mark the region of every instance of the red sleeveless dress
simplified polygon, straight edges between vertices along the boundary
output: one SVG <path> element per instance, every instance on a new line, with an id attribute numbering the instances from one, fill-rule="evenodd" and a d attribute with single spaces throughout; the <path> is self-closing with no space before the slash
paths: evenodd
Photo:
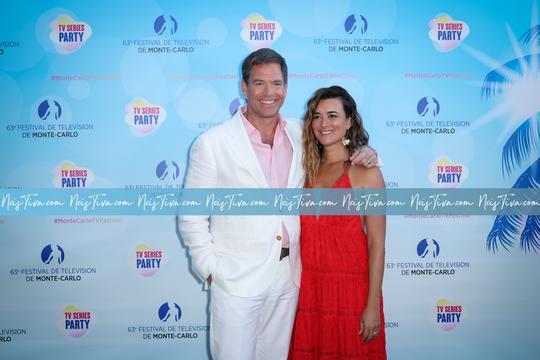
<path id="1" fill-rule="evenodd" d="M 297 316 L 291 344 L 290 357 L 298 360 L 311 359 L 386 359 L 383 307 L 381 298 L 381 325 L 380 334 L 368 343 L 364 343 L 358 334 L 360 329 L 360 319 L 366 304 L 368 292 L 368 252 L 367 237 L 363 230 L 362 220 L 360 216 L 311 216 L 301 216 L 301 243 L 302 275 Z M 334 183 L 333 188 L 351 188 L 347 168 L 344 175 Z"/>

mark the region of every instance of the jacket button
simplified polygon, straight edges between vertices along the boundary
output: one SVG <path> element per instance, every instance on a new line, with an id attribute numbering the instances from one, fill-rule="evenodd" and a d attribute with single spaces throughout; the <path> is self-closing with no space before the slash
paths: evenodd
<path id="1" fill-rule="evenodd" d="M 277 235 L 276 238 L 276 240 L 281 241 L 282 239 L 281 235 Z"/>

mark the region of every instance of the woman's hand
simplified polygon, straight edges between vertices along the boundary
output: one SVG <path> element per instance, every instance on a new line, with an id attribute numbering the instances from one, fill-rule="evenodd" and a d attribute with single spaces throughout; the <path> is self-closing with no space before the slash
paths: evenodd
<path id="1" fill-rule="evenodd" d="M 363 337 L 363 342 L 368 342 L 379 335 L 381 326 L 380 319 L 380 311 L 378 307 L 366 307 L 361 317 L 360 324 L 360 330 L 359 335 Z"/>

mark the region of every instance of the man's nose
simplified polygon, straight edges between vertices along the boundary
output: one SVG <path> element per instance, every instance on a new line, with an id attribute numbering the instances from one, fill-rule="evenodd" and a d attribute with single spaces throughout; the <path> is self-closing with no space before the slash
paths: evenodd
<path id="1" fill-rule="evenodd" d="M 273 92 L 272 85 L 270 84 L 265 84 L 263 91 L 263 94 L 266 95 L 271 95 Z"/>

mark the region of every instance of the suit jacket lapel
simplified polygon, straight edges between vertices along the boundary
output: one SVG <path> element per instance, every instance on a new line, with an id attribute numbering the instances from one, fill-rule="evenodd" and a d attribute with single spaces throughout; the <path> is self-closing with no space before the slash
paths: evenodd
<path id="1" fill-rule="evenodd" d="M 301 166 L 301 157 L 302 151 L 301 144 L 295 136 L 291 133 L 290 129 L 286 126 L 285 131 L 287 136 L 291 144 L 293 150 L 293 154 L 289 171 L 289 175 L 287 183 L 289 188 L 296 188 L 300 179 L 298 179 L 298 176 L 301 176 L 302 172 Z"/>
<path id="2" fill-rule="evenodd" d="M 231 138 L 229 145 L 235 157 L 235 161 L 244 166 L 250 173 L 257 184 L 257 186 L 267 188 L 269 187 L 254 150 L 243 123 L 238 112 L 231 120 L 230 134 Z"/>

